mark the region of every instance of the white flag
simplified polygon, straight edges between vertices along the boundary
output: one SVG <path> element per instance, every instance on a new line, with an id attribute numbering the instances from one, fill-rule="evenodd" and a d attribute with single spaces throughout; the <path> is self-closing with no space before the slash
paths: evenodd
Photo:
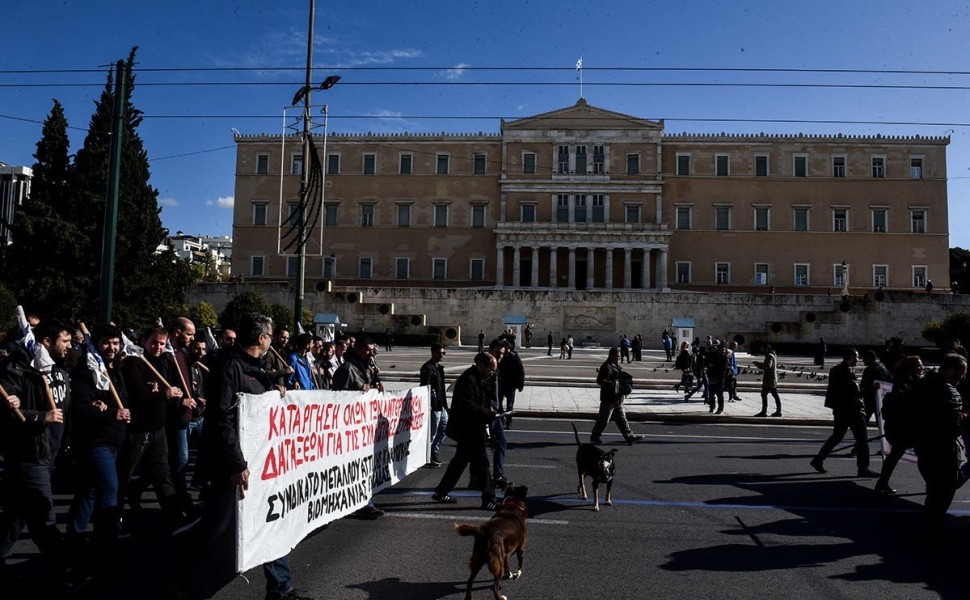
<path id="1" fill-rule="evenodd" d="M 576 66 L 576 70 L 579 71 L 582 69 L 582 65 L 583 61 L 581 56 L 577 61 Z"/>

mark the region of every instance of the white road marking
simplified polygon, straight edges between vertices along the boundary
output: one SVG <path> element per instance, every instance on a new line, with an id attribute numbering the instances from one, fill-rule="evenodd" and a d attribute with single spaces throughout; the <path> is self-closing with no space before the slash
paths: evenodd
<path id="1" fill-rule="evenodd" d="M 526 468 L 549 469 L 559 469 L 560 467 L 556 465 L 547 465 L 525 464 L 519 464 L 505 463 L 505 467 Z"/>
<path id="2" fill-rule="evenodd" d="M 484 521 L 488 519 L 484 516 L 477 518 L 473 518 L 463 514 L 457 514 L 451 515 L 402 512 L 393 512 L 389 511 L 385 513 L 385 517 L 392 517 L 414 519 L 437 520 L 462 521 Z M 568 525 L 569 521 L 562 520 L 537 518 L 527 520 L 530 525 L 536 524 L 547 525 Z"/>
<path id="3" fill-rule="evenodd" d="M 699 439 L 730 440 L 759 441 L 764 441 L 784 443 L 817 443 L 822 440 L 803 438 L 788 438 L 745 436 L 713 435 L 685 434 L 658 434 L 644 433 L 645 438 L 669 438 L 676 439 L 680 438 Z M 508 430 L 507 433 L 552 434 L 574 437 L 573 431 L 528 430 L 517 428 L 513 430 Z M 617 443 L 623 438 L 618 434 L 610 434 L 604 433 L 602 437 L 607 438 L 607 441 L 611 441 L 610 438 L 614 438 Z M 581 437 L 585 435 L 582 431 Z"/>

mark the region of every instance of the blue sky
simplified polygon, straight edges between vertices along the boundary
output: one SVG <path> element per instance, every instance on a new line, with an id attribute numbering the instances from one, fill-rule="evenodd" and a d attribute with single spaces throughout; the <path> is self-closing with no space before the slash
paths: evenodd
<path id="1" fill-rule="evenodd" d="M 645 118 L 666 119 L 667 132 L 718 133 L 783 132 L 951 136 L 948 157 L 951 246 L 970 247 L 970 213 L 964 208 L 970 192 L 970 1 L 829 1 L 628 1 L 517 0 L 378 2 L 317 2 L 314 82 L 334 73 L 344 78 L 334 89 L 314 94 L 314 104 L 328 104 L 330 132 L 498 132 L 499 117 L 518 118 L 574 104 L 579 94 L 574 64 L 584 57 L 584 96 L 593 105 Z M 139 45 L 135 103 L 147 117 L 140 129 L 151 161 L 152 184 L 159 189 L 164 225 L 173 231 L 210 235 L 231 235 L 235 152 L 230 128 L 246 133 L 279 133 L 283 108 L 303 82 L 309 2 L 196 1 L 6 0 L 3 4 L 4 34 L 0 39 L 5 72 L 0 83 L 0 162 L 29 165 L 53 97 L 63 102 L 69 122 L 72 151 L 79 149 L 107 71 L 86 73 L 40 72 L 49 70 L 97 69 L 126 57 L 131 46 Z M 877 73 L 739 72 L 722 69 L 865 70 Z M 706 68 L 714 71 L 624 70 L 620 68 Z M 731 84 L 810 84 L 791 87 L 727 86 Z M 254 70 L 233 72 L 195 70 L 239 67 Z"/>

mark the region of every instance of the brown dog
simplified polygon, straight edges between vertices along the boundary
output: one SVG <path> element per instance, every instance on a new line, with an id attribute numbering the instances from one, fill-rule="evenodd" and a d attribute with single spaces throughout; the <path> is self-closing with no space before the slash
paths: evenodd
<path id="1" fill-rule="evenodd" d="M 481 568 L 487 564 L 494 577 L 493 589 L 495 600 L 507 600 L 506 596 L 500 594 L 500 580 L 505 576 L 513 580 L 518 578 L 522 573 L 524 551 L 528 535 L 527 530 L 526 498 L 528 490 L 526 486 L 508 486 L 502 506 L 490 520 L 479 526 L 467 524 L 455 524 L 455 530 L 459 536 L 474 536 L 475 540 L 473 551 L 470 560 L 470 576 L 467 583 L 465 600 L 472 599 L 472 585 Z M 513 551 L 517 555 L 518 571 L 512 572 L 508 565 L 509 556 Z"/>

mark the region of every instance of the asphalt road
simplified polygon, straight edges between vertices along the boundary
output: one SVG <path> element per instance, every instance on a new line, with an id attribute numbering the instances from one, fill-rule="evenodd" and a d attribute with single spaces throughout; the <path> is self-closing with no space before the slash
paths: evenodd
<path id="1" fill-rule="evenodd" d="M 854 479 L 855 465 L 846 452 L 827 460 L 828 474 L 816 474 L 807 464 L 828 433 L 823 428 L 659 423 L 635 424 L 635 430 L 648 436 L 646 442 L 633 447 L 623 444 L 613 425 L 608 428 L 604 446 L 618 448 L 614 504 L 596 513 L 576 498 L 575 443 L 568 421 L 520 419 L 511 433 L 507 469 L 510 478 L 530 487 L 530 534 L 523 577 L 502 585 L 509 599 L 597 598 L 786 598 L 797 599 L 836 598 L 967 599 L 963 577 L 970 536 L 966 490 L 958 493 L 949 529 L 959 541 L 947 551 L 921 549 L 915 544 L 924 487 L 914 464 L 900 464 L 892 483 L 900 494 L 891 498 L 874 494 L 871 480 Z M 453 522 L 483 522 L 489 515 L 480 510 L 477 494 L 457 489 L 458 505 L 436 505 L 429 494 L 444 470 L 421 469 L 375 500 L 389 514 L 376 521 L 340 520 L 302 542 L 291 555 L 298 590 L 320 600 L 441 600 L 462 598 L 472 540 L 454 535 Z M 161 574 L 174 546 L 160 536 L 134 546 L 117 572 L 119 585 L 93 585 L 83 597 L 159 597 Z M 218 599 L 261 599 L 263 577 L 257 568 L 224 588 Z M 484 573 L 474 587 L 474 598 L 492 598 Z M 20 585 L 3 598 L 38 596 Z M 588 433 L 591 422 L 578 422 L 580 430 Z M 881 459 L 873 456 L 873 468 L 879 470 Z M 442 455 L 450 458 L 452 445 Z"/>

